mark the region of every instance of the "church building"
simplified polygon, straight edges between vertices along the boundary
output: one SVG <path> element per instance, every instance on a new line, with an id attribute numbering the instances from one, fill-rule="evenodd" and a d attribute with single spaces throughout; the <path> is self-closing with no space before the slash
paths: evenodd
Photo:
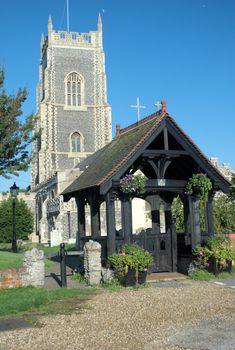
<path id="1" fill-rule="evenodd" d="M 103 47 L 102 26 L 101 16 L 99 14 L 97 30 L 86 33 L 59 31 L 54 31 L 51 16 L 48 22 L 48 33 L 46 37 L 42 35 L 40 48 L 41 52 L 39 71 L 39 81 L 37 89 L 37 124 L 34 131 L 40 135 L 33 144 L 33 159 L 31 163 L 31 190 L 36 193 L 36 233 L 43 244 L 55 239 L 57 244 L 62 240 L 71 240 L 76 236 L 77 224 L 76 207 L 73 200 L 65 204 L 60 194 L 74 178 L 80 175 L 81 170 L 79 166 L 84 159 L 111 141 L 111 108 L 107 101 L 105 63 L 105 59 Z"/>
<path id="2" fill-rule="evenodd" d="M 121 130 L 118 124 L 116 137 L 112 140 L 111 129 L 111 108 L 107 101 L 105 65 L 102 37 L 102 23 L 99 15 L 97 31 L 79 34 L 75 32 L 54 31 L 51 17 L 48 22 L 48 36 L 41 38 L 41 56 L 37 94 L 37 124 L 34 132 L 39 134 L 33 145 L 34 156 L 31 165 L 32 184 L 31 188 L 36 198 L 36 232 L 41 243 L 48 243 L 52 246 L 58 245 L 62 242 L 76 243 L 78 250 L 82 249 L 88 240 L 93 239 L 101 244 L 103 262 L 124 243 L 137 243 L 153 254 L 154 260 L 153 272 L 174 271 L 184 271 L 190 262 L 192 250 L 214 234 L 212 205 L 213 197 L 217 191 L 228 192 L 230 183 L 226 179 L 213 165 L 180 127 L 168 112 L 164 99 L 161 104 L 161 110 Z M 194 175 L 202 176 L 210 181 L 211 186 L 205 206 L 205 228 L 202 232 L 199 217 L 199 200 L 197 196 L 187 191 L 187 184 Z M 146 177 L 145 191 L 131 195 L 122 191 L 122 180 L 140 174 Z M 180 197 L 184 219 L 184 232 L 176 233 L 172 210 L 173 201 Z"/>

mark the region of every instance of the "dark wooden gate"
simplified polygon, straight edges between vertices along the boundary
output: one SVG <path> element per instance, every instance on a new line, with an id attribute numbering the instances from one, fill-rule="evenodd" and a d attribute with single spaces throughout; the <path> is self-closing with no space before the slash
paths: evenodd
<path id="1" fill-rule="evenodd" d="M 165 234 L 152 234 L 147 237 L 146 245 L 146 249 L 153 254 L 154 258 L 154 264 L 152 268 L 152 272 L 157 272 L 172 271 L 172 267 L 171 246 L 171 238 L 169 232 L 168 234 L 164 233 Z"/>
<path id="2" fill-rule="evenodd" d="M 140 235 L 133 235 L 133 241 L 141 246 L 152 254 L 154 258 L 154 263 L 152 268 L 152 272 L 172 272 L 172 257 L 171 236 L 171 232 L 169 229 L 167 233 L 160 233 L 158 234 L 152 233 L 152 230 L 148 229 L 146 231 L 142 231 Z"/>

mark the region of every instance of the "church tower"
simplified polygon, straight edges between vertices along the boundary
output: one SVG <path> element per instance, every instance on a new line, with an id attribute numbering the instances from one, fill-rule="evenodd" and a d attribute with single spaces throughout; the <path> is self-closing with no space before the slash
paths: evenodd
<path id="1" fill-rule="evenodd" d="M 71 169 L 87 156 L 107 144 L 111 139 L 111 109 L 107 101 L 105 63 L 102 36 L 102 24 L 101 17 L 99 14 L 97 31 L 92 31 L 85 33 L 58 31 L 53 30 L 53 26 L 51 16 L 48 22 L 48 34 L 46 38 L 42 35 L 41 42 L 41 55 L 39 71 L 39 83 L 37 89 L 37 112 L 38 118 L 35 132 L 39 132 L 40 136 L 33 144 L 33 152 L 34 156 L 31 165 L 32 189 L 47 180 L 58 171 Z"/>

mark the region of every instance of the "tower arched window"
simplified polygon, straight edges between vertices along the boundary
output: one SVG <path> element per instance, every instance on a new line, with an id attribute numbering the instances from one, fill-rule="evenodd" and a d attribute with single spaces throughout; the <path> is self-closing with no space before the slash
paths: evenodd
<path id="1" fill-rule="evenodd" d="M 71 135 L 71 151 L 74 152 L 81 152 L 82 150 L 82 140 L 81 135 L 77 132 L 76 132 Z"/>
<path id="2" fill-rule="evenodd" d="M 73 72 L 69 74 L 66 79 L 66 105 L 69 106 L 75 107 L 77 106 L 81 106 L 82 104 L 83 84 L 83 80 L 79 74 L 75 72 Z"/>

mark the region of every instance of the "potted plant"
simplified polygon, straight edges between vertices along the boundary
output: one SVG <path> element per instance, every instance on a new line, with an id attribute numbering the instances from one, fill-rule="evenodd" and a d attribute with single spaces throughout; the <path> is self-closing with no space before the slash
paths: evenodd
<path id="1" fill-rule="evenodd" d="M 215 274 L 223 271 L 230 272 L 232 267 L 232 262 L 235 258 L 235 247 L 233 247 L 230 240 L 226 237 L 222 235 L 217 235 L 208 239 L 207 244 L 203 247 L 198 246 L 194 249 L 193 253 L 196 257 L 196 263 L 200 269 L 207 269 Z"/>
<path id="2" fill-rule="evenodd" d="M 147 269 L 151 266 L 153 262 L 153 258 L 151 254 L 137 245 L 133 244 L 134 245 L 124 244 L 120 249 L 119 253 L 113 253 L 108 259 L 115 271 L 115 274 L 119 280 L 121 284 L 122 284 L 126 287 L 145 283 L 147 275 Z"/>
<path id="3" fill-rule="evenodd" d="M 123 193 L 130 194 L 138 194 L 143 193 L 146 185 L 146 177 L 140 174 L 135 175 L 129 174 L 120 179 L 120 188 Z"/>
<path id="4" fill-rule="evenodd" d="M 209 192 L 212 188 L 212 183 L 210 179 L 208 178 L 206 174 L 200 173 L 198 174 L 193 174 L 191 178 L 188 181 L 186 187 L 186 192 L 191 195 L 192 195 L 196 198 L 201 200 L 205 203 L 207 201 Z"/>

